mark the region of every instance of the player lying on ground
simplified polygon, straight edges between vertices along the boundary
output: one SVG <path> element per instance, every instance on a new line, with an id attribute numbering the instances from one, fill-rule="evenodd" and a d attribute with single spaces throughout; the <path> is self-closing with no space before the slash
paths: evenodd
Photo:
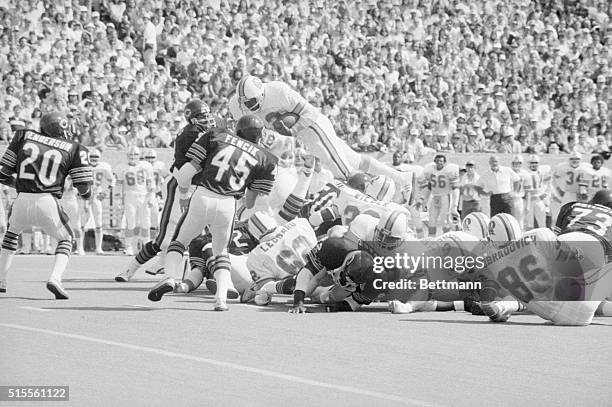
<path id="1" fill-rule="evenodd" d="M 235 224 L 228 250 L 232 266 L 231 271 L 232 283 L 244 302 L 248 302 L 265 283 L 282 279 L 294 269 L 290 265 L 298 264 L 296 273 L 301 266 L 303 261 L 304 242 L 314 246 L 316 237 L 309 240 L 306 236 L 315 235 L 305 219 L 293 220 L 302 209 L 312 175 L 312 160 L 299 173 L 297 184 L 280 209 L 274 212 L 275 217 L 263 212 L 255 213 L 246 220 Z M 191 268 L 183 277 L 182 282 L 177 282 L 172 277 L 161 282 L 150 291 L 149 300 L 159 301 L 164 294 L 169 292 L 182 293 L 190 292 L 198 288 L 206 277 L 206 287 L 216 295 L 216 281 L 212 279 L 208 265 L 212 258 L 212 237 L 208 232 L 191 241 L 189 248 Z M 286 289 L 280 289 L 279 293 L 292 294 Z"/>
<path id="2" fill-rule="evenodd" d="M 57 240 L 53 270 L 46 287 L 54 294 L 56 299 L 67 299 L 68 295 L 62 286 L 61 279 L 67 266 L 72 249 L 73 234 L 66 215 L 58 201 L 62 196 L 66 176 L 70 175 L 74 186 L 82 198 L 87 199 L 91 196 L 91 187 L 93 180 L 87 149 L 76 142 L 70 140 L 69 126 L 65 117 L 58 112 L 44 114 L 40 122 L 40 132 L 29 129 L 17 131 L 0 161 L 0 182 L 15 187 L 18 194 L 13 204 L 8 224 L 8 229 L 4 236 L 0 253 L 0 292 L 6 292 L 7 286 L 6 277 L 17 249 L 19 234 L 24 230 L 36 226 Z"/>

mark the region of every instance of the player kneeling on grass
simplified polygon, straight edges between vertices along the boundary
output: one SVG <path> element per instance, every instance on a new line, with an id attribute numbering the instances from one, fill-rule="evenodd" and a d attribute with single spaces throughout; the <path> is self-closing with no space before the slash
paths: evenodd
<path id="1" fill-rule="evenodd" d="M 29 129 L 18 130 L 0 161 L 0 182 L 15 187 L 18 194 L 13 204 L 9 218 L 8 229 L 4 236 L 0 253 L 0 292 L 6 292 L 6 277 L 18 244 L 19 235 L 23 230 L 38 227 L 58 241 L 55 252 L 55 260 L 51 276 L 47 283 L 47 289 L 53 293 L 57 299 L 67 299 L 68 295 L 61 284 L 61 278 L 67 266 L 72 249 L 73 234 L 64 211 L 58 201 L 62 195 L 66 177 L 70 174 L 74 186 L 82 198 L 86 199 L 90 197 L 93 180 L 87 149 L 70 139 L 69 127 L 66 118 L 58 112 L 44 114 L 40 122 L 40 132 Z"/>

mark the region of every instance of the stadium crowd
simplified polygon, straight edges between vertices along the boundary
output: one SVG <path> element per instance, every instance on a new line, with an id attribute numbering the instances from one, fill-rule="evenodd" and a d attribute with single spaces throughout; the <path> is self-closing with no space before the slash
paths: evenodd
<path id="1" fill-rule="evenodd" d="M 287 82 L 330 117 L 339 134 L 358 150 L 404 151 L 418 157 L 426 147 L 455 152 L 541 153 L 598 152 L 608 157 L 612 143 L 611 117 L 612 46 L 611 3 L 601 0 L 565 1 L 422 1 L 414 0 L 282 2 L 278 0 L 228 1 L 163 0 L 23 1 L 0 1 L 0 141 L 9 141 L 12 130 L 20 126 L 35 127 L 42 113 L 55 108 L 67 113 L 75 135 L 83 144 L 100 148 L 136 146 L 168 147 L 183 122 L 182 108 L 189 99 L 198 95 L 222 116 L 227 116 L 227 101 L 240 77 L 250 72 L 266 81 L 279 79 Z"/>

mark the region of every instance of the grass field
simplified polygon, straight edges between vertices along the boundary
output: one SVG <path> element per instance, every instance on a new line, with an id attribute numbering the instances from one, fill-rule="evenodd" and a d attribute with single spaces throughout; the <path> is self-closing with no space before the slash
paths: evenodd
<path id="1" fill-rule="evenodd" d="M 230 302 L 230 312 L 212 312 L 212 296 L 205 291 L 188 296 L 168 296 L 158 303 L 150 303 L 145 296 L 157 279 L 140 272 L 131 283 L 119 284 L 112 280 L 128 261 L 127 256 L 73 257 L 64 281 L 71 299 L 57 302 L 45 288 L 52 256 L 17 256 L 9 277 L 7 294 L 0 294 L 0 385 L 70 385 L 70 402 L 51 402 L 55 406 L 309 406 L 612 406 L 612 318 L 596 318 L 591 327 L 553 327 L 534 315 L 515 315 L 505 324 L 492 324 L 485 318 L 458 312 L 390 315 L 382 303 L 359 313 L 325 314 L 315 307 L 309 315 L 288 314 L 287 296 L 264 308 Z M 39 406 L 45 402 L 17 402 L 16 406 Z"/>

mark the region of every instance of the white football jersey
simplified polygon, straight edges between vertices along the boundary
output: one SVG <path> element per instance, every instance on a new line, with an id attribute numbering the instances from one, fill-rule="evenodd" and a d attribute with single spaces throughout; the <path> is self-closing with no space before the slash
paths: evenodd
<path id="1" fill-rule="evenodd" d="M 147 184 L 152 185 L 153 179 L 153 173 L 151 164 L 140 160 L 136 165 L 131 166 L 129 165 L 123 170 L 121 178 L 123 185 L 123 189 L 124 193 L 144 195 L 148 192 L 148 188 Z"/>
<path id="2" fill-rule="evenodd" d="M 322 116 L 321 112 L 288 85 L 279 81 L 271 81 L 273 82 L 263 83 L 264 95 L 260 109 L 256 112 L 252 112 L 241 105 L 238 100 L 238 93 L 234 94 L 230 100 L 229 105 L 230 112 L 235 120 L 239 120 L 244 115 L 254 115 L 260 118 L 268 129 L 273 129 L 272 121 L 277 115 L 291 112 L 299 116 L 300 120 L 296 123 L 295 130 L 299 131 L 318 121 L 319 117 Z"/>
<path id="3" fill-rule="evenodd" d="M 169 175 L 168 169 L 163 161 L 157 160 L 152 165 L 152 170 L 153 174 L 154 188 L 155 192 L 159 192 L 162 190 L 162 186 L 165 178 Z"/>
<path id="4" fill-rule="evenodd" d="M 526 170 L 529 177 L 523 180 L 523 185 L 526 196 L 530 194 L 535 197 L 538 197 L 545 193 L 549 191 L 550 184 L 552 180 L 552 174 L 551 167 L 547 165 L 540 165 L 538 170 L 534 171 L 530 169 Z"/>
<path id="5" fill-rule="evenodd" d="M 575 194 L 579 192 L 579 183 L 578 181 L 586 168 L 586 163 L 581 163 L 576 169 L 571 166 L 569 161 L 565 161 L 556 166 L 553 172 L 553 186 L 558 190 L 560 190 L 566 193 L 573 193 Z"/>
<path id="6" fill-rule="evenodd" d="M 531 176 L 527 170 L 521 167 L 517 173 L 518 174 L 520 178 L 520 182 L 518 185 L 518 190 L 513 191 L 518 193 L 520 197 L 524 197 L 525 195 L 525 186 L 530 184 L 532 182 L 531 180 Z"/>
<path id="7" fill-rule="evenodd" d="M 297 218 L 278 228 L 275 232 L 264 238 L 255 249 L 248 253 L 247 266 L 255 282 L 267 279 L 279 280 L 288 276 L 297 274 L 307 261 L 307 254 L 318 244 L 314 231 L 306 219 L 302 218 Z"/>
<path id="8" fill-rule="evenodd" d="M 609 168 L 602 167 L 598 170 L 596 170 L 590 165 L 586 165 L 584 171 L 580 175 L 579 184 L 586 187 L 590 197 L 596 192 L 601 189 L 610 189 L 610 181 L 612 177 L 612 173 Z"/>
<path id="9" fill-rule="evenodd" d="M 110 187 L 114 187 L 115 183 L 115 178 L 113 174 L 112 169 L 109 163 L 103 162 L 99 162 L 96 166 L 92 166 L 93 177 L 94 179 L 93 190 L 94 194 L 98 193 L 105 190 Z"/>
<path id="10" fill-rule="evenodd" d="M 437 169 L 435 163 L 431 163 L 426 166 L 423 171 L 422 182 L 422 186 L 431 188 L 431 196 L 443 196 L 450 195 L 452 190 L 458 186 L 459 178 L 459 168 L 456 164 L 448 163 L 440 170 Z"/>

